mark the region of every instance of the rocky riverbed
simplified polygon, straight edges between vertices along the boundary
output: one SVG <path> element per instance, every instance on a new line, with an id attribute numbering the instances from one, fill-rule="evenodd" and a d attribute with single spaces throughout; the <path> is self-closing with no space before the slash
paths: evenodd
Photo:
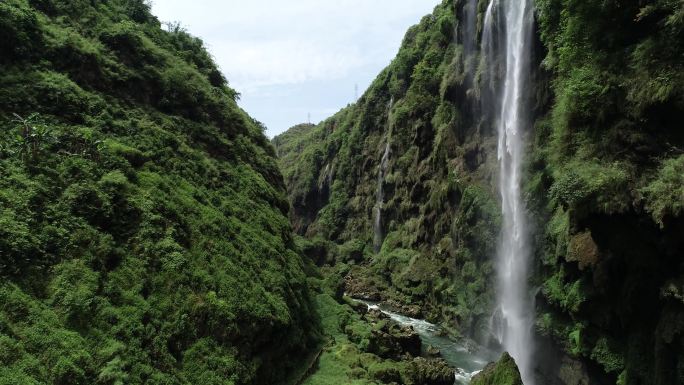
<path id="1" fill-rule="evenodd" d="M 357 311 L 365 311 L 364 317 L 375 322 L 386 322 L 377 332 L 379 347 L 382 352 L 376 350 L 376 354 L 401 351 L 410 351 L 414 355 L 421 355 L 425 361 L 432 360 L 431 370 L 446 366 L 450 374 L 449 384 L 464 385 L 469 384 L 472 377 L 484 368 L 487 363 L 497 359 L 496 354 L 470 342 L 456 340 L 446 336 L 443 330 L 439 326 L 426 321 L 401 314 L 388 309 L 384 303 L 380 304 L 360 299 L 355 299 Z M 394 323 L 386 323 L 388 319 Z M 422 362 L 423 366 L 429 366 L 424 362 Z"/>

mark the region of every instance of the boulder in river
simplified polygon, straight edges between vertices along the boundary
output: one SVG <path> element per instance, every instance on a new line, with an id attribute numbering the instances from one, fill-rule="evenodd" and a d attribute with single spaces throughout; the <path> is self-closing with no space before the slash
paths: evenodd
<path id="1" fill-rule="evenodd" d="M 419 334 L 410 326 L 400 324 L 393 320 L 376 308 L 370 308 L 363 317 L 366 320 L 373 326 L 368 351 L 384 358 L 399 359 L 404 356 L 417 357 L 421 354 L 422 343 Z"/>
<path id="2" fill-rule="evenodd" d="M 497 363 L 490 363 L 479 373 L 472 378 L 471 385 L 523 385 L 519 370 L 513 358 L 509 354 L 505 352 Z"/>
<path id="3" fill-rule="evenodd" d="M 431 357 L 435 358 L 437 357 L 441 357 L 441 353 L 440 349 L 434 346 L 430 345 L 428 345 L 425 350 L 425 354 L 427 357 Z"/>
<path id="4" fill-rule="evenodd" d="M 394 312 L 413 318 L 421 318 L 423 315 L 422 309 L 419 305 L 411 304 L 403 304 L 393 299 L 389 299 L 381 302 L 381 306 Z"/>

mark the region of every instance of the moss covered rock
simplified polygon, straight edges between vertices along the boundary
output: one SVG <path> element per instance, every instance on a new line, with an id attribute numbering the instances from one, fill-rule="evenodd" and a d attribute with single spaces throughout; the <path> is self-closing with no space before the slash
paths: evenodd
<path id="1" fill-rule="evenodd" d="M 498 362 L 494 363 L 490 363 L 479 373 L 472 378 L 471 385 L 523 385 L 518 368 L 513 358 L 508 353 L 504 353 Z"/>
<path id="2" fill-rule="evenodd" d="M 405 355 L 416 357 L 421 354 L 422 343 L 419 334 L 410 326 L 402 325 L 394 321 L 376 309 L 370 309 L 362 318 L 373 324 L 373 329 L 369 338 L 368 351 L 381 357 L 399 359 Z"/>
<path id="3" fill-rule="evenodd" d="M 408 366 L 406 370 L 407 383 L 417 385 L 453 385 L 454 381 L 454 369 L 448 366 L 446 362 L 442 359 L 429 359 L 418 357 L 413 360 Z"/>

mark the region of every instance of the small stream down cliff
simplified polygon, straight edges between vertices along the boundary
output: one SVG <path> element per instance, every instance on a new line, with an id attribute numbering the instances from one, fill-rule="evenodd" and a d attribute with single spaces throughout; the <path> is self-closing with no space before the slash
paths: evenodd
<path id="1" fill-rule="evenodd" d="M 378 173 L 378 182 L 376 196 L 376 204 L 374 208 L 374 246 L 375 252 L 379 252 L 383 242 L 382 219 L 382 213 L 384 201 L 384 194 L 383 185 L 391 150 L 390 143 L 390 139 L 388 136 Z"/>

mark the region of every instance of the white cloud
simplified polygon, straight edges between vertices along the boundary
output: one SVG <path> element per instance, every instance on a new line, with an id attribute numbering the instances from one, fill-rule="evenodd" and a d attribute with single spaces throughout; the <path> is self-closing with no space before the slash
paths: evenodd
<path id="1" fill-rule="evenodd" d="M 232 85 L 244 92 L 249 92 L 261 87 L 279 85 L 300 84 L 308 81 L 326 79 L 335 79 L 345 76 L 351 71 L 362 66 L 367 63 L 356 47 L 346 47 L 337 50 L 332 47 L 324 46 L 316 42 L 300 40 L 290 38 L 261 41 L 229 41 L 214 49 L 214 53 Z"/>
<path id="2" fill-rule="evenodd" d="M 153 4 L 153 10 L 162 21 L 179 21 L 193 33 L 205 38 L 222 69 L 226 73 L 232 84 L 244 92 L 263 86 L 298 83 L 330 77 L 338 78 L 373 62 L 390 47 L 395 51 L 401 38 L 397 36 L 395 25 L 399 21 L 407 19 L 418 21 L 416 14 L 423 14 L 431 8 L 425 0 L 344 0 L 330 1 L 312 0 L 282 1 L 266 0 L 258 1 L 230 0 L 226 1 L 212 0 L 156 0 Z"/>
<path id="3" fill-rule="evenodd" d="M 272 95 L 288 93 L 289 105 L 295 99 L 305 103 L 298 108 L 319 111 L 332 105 L 344 106 L 351 101 L 349 96 L 353 95 L 353 84 L 358 83 L 361 88 L 366 87 L 382 68 L 388 64 L 397 51 L 406 29 L 432 10 L 440 0 L 194 0 L 153 0 L 153 12 L 162 21 L 178 21 L 191 33 L 203 39 L 232 86 L 242 94 L 243 105 L 249 106 L 248 112 L 257 111 L 257 117 L 277 132 L 298 121 L 290 121 L 296 118 L 278 113 L 282 100 Z M 312 91 L 319 99 L 322 94 L 328 100 L 312 100 Z M 332 87 L 345 86 L 344 91 Z"/>

